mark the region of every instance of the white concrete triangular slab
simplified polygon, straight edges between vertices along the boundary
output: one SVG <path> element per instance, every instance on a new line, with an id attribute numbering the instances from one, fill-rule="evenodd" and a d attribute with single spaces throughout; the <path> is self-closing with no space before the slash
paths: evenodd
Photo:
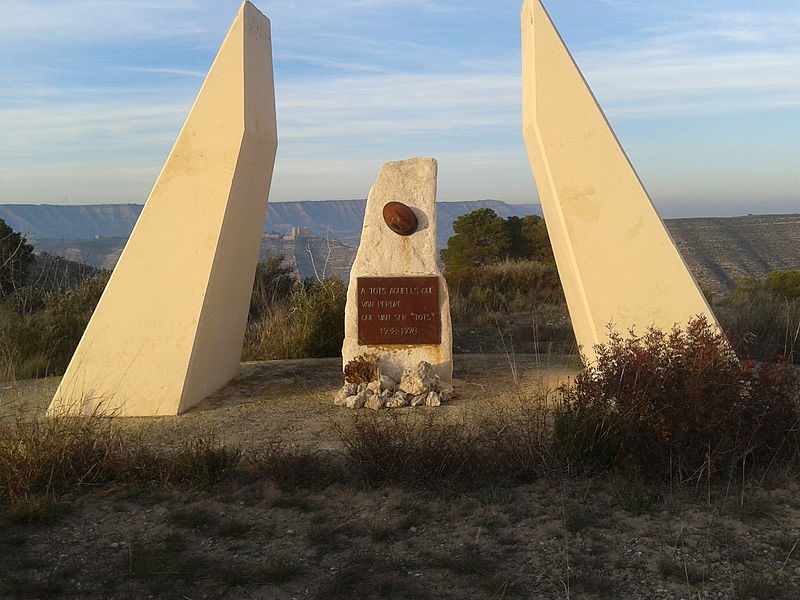
<path id="1" fill-rule="evenodd" d="M 214 61 L 50 406 L 49 414 L 85 414 L 95 412 L 125 416 L 174 415 L 189 408 L 237 374 L 277 145 L 270 23 L 249 1 L 243 3 Z"/>
<path id="2" fill-rule="evenodd" d="M 676 324 L 685 325 L 698 314 L 716 323 L 712 312 L 674 244 L 591 91 L 539 0 L 525 0 L 521 13 L 523 134 L 575 333 L 585 361 L 595 360 L 594 345 L 606 341 L 609 324 L 624 334 L 630 327 L 639 332 L 652 325 L 668 331 Z"/>

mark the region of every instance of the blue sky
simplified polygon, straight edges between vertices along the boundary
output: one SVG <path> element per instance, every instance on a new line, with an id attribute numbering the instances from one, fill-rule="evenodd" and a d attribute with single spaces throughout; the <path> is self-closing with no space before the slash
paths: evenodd
<path id="1" fill-rule="evenodd" d="M 272 22 L 279 137 L 271 201 L 364 198 L 383 161 L 422 155 L 439 159 L 439 200 L 498 199 L 513 203 L 537 200 L 520 130 L 519 0 L 255 0 Z M 800 5 L 796 0 L 763 2 L 687 0 L 550 0 L 546 5 L 663 217 L 800 211 Z M 240 3 L 236 0 L 3 0 L 0 27 L 0 203 L 59 203 L 144 202 Z"/>

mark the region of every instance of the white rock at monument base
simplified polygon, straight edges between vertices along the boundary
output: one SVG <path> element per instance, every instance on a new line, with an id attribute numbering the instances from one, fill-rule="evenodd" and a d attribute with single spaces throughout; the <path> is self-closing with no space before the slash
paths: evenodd
<path id="1" fill-rule="evenodd" d="M 411 407 L 416 407 L 421 405 L 425 403 L 427 396 L 427 394 L 420 394 L 422 395 L 418 395 L 413 398 L 410 404 Z"/>
<path id="2" fill-rule="evenodd" d="M 369 397 L 364 405 L 368 408 L 377 411 L 384 407 L 384 399 L 381 395 L 374 394 Z"/>
<path id="3" fill-rule="evenodd" d="M 440 406 L 441 404 L 441 400 L 439 395 L 436 391 L 432 391 L 428 393 L 428 394 L 425 400 L 425 405 L 433 407 Z"/>
<path id="4" fill-rule="evenodd" d="M 347 397 L 352 396 L 358 393 L 358 385 L 353 383 L 345 383 L 340 390 L 338 390 L 336 394 L 333 402 L 335 406 L 345 406 L 345 404 Z"/>
<path id="5" fill-rule="evenodd" d="M 431 364 L 425 361 L 421 361 L 414 367 L 405 369 L 399 387 L 404 391 L 415 396 L 426 393 L 432 389 L 436 381 L 434 369 Z"/>
<path id="6" fill-rule="evenodd" d="M 373 381 L 368 384 L 366 389 L 374 394 L 379 394 L 381 390 L 381 382 L 378 380 L 374 380 L 376 381 Z"/>
<path id="7" fill-rule="evenodd" d="M 380 375 L 380 381 L 381 389 L 391 391 L 389 392 L 394 392 L 397 384 L 396 384 L 395 380 L 387 375 Z"/>
<path id="8" fill-rule="evenodd" d="M 364 391 L 359 391 L 356 395 L 348 397 L 346 400 L 345 405 L 347 408 L 354 409 L 359 409 L 363 407 L 367 399 L 367 394 L 366 390 L 362 390 Z"/>
<path id="9" fill-rule="evenodd" d="M 403 391 L 398 391 L 384 404 L 388 408 L 397 408 L 407 406 L 408 402 L 407 396 Z"/>

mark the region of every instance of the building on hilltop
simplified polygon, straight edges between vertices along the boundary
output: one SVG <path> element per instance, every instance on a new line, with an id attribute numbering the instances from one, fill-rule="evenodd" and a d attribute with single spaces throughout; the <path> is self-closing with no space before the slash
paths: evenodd
<path id="1" fill-rule="evenodd" d="M 302 227 L 292 226 L 290 234 L 284 236 L 283 239 L 288 240 L 300 240 L 298 239 L 308 238 L 312 236 L 312 232 L 310 227 Z"/>

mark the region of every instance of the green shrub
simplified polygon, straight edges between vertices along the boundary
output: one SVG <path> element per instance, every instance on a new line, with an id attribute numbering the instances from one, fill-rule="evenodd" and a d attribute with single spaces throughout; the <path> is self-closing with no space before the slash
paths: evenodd
<path id="1" fill-rule="evenodd" d="M 483 267 L 467 268 L 447 274 L 448 287 L 452 296 L 469 299 L 474 303 L 476 308 L 504 309 L 508 311 L 525 310 L 536 304 L 547 303 L 564 303 L 564 298 L 557 270 L 553 264 L 532 260 L 521 260 L 517 261 L 505 261 Z"/>
<path id="2" fill-rule="evenodd" d="M 582 372 L 570 386 L 561 387 L 561 406 L 555 420 L 555 441 L 558 449 L 570 455 L 576 464 L 589 469 L 607 468 L 612 465 L 630 465 L 654 477 L 689 479 L 701 476 L 717 476 L 742 463 L 766 462 L 797 448 L 798 402 L 798 375 L 790 363 L 739 362 L 724 336 L 702 318 L 696 318 L 684 330 L 676 327 L 669 334 L 653 328 L 642 335 L 611 333 L 608 344 L 597 345 L 597 361 Z"/>
<path id="3" fill-rule="evenodd" d="M 765 280 L 746 279 L 741 281 L 733 292 L 715 306 L 715 311 L 725 331 L 734 342 L 740 354 L 763 360 L 787 359 L 795 363 L 800 359 L 800 297 L 792 292 L 797 271 L 772 272 Z"/>
<path id="4" fill-rule="evenodd" d="M 257 263 L 249 313 L 249 321 L 259 321 L 273 307 L 280 304 L 285 304 L 298 281 L 293 265 L 287 263 L 284 254 L 273 256 L 268 256 Z"/>
<path id="5" fill-rule="evenodd" d="M 6 295 L 12 294 L 14 290 L 24 285 L 28 267 L 33 261 L 33 247 L 27 243 L 26 238 L 9 227 L 4 221 L 0 218 L 0 298 Z"/>
<path id="6" fill-rule="evenodd" d="M 292 317 L 299 330 L 300 336 L 300 357 L 336 356 L 340 354 L 344 336 L 344 317 L 347 289 L 340 279 L 332 277 L 317 282 L 306 283 L 302 290 L 295 290 L 290 300 L 293 312 Z"/>
<path id="7" fill-rule="evenodd" d="M 272 305 L 264 311 L 260 319 L 250 322 L 246 336 L 243 352 L 243 360 L 284 359 L 335 356 L 340 353 L 344 337 L 344 311 L 346 299 L 346 288 L 338 278 L 328 278 L 321 281 L 307 281 L 294 288 L 285 304 Z"/>
<path id="8" fill-rule="evenodd" d="M 21 288 L 6 298 L 0 309 L 0 380 L 36 377 L 61 374 L 66 368 L 79 342 L 111 274 L 99 271 L 84 279 L 75 287 L 48 292 L 38 300 L 40 307 L 30 310 L 31 304 L 19 301 L 23 297 L 32 297 L 29 288 Z M 20 307 L 29 307 L 20 311 Z"/>
<path id="9" fill-rule="evenodd" d="M 467 268 L 484 266 L 511 259 L 534 259 L 540 262 L 553 263 L 554 259 L 546 225 L 543 218 L 536 215 L 529 215 L 521 218 L 514 216 L 504 219 L 488 208 L 481 208 L 457 218 L 453 223 L 454 235 L 448 239 L 447 246 L 440 254 L 443 263 L 448 274 Z"/>
<path id="10" fill-rule="evenodd" d="M 532 260 L 506 261 L 477 268 L 469 268 L 446 273 L 450 297 L 450 305 L 456 346 L 473 352 L 488 351 L 503 351 L 505 342 L 502 338 L 513 339 L 519 352 L 572 352 L 575 346 L 575 340 L 557 271 L 554 264 Z"/>
<path id="11" fill-rule="evenodd" d="M 774 295 L 784 298 L 788 300 L 800 299 L 800 271 L 796 270 L 790 271 L 775 271 L 767 275 L 764 282 L 764 287 Z"/>

